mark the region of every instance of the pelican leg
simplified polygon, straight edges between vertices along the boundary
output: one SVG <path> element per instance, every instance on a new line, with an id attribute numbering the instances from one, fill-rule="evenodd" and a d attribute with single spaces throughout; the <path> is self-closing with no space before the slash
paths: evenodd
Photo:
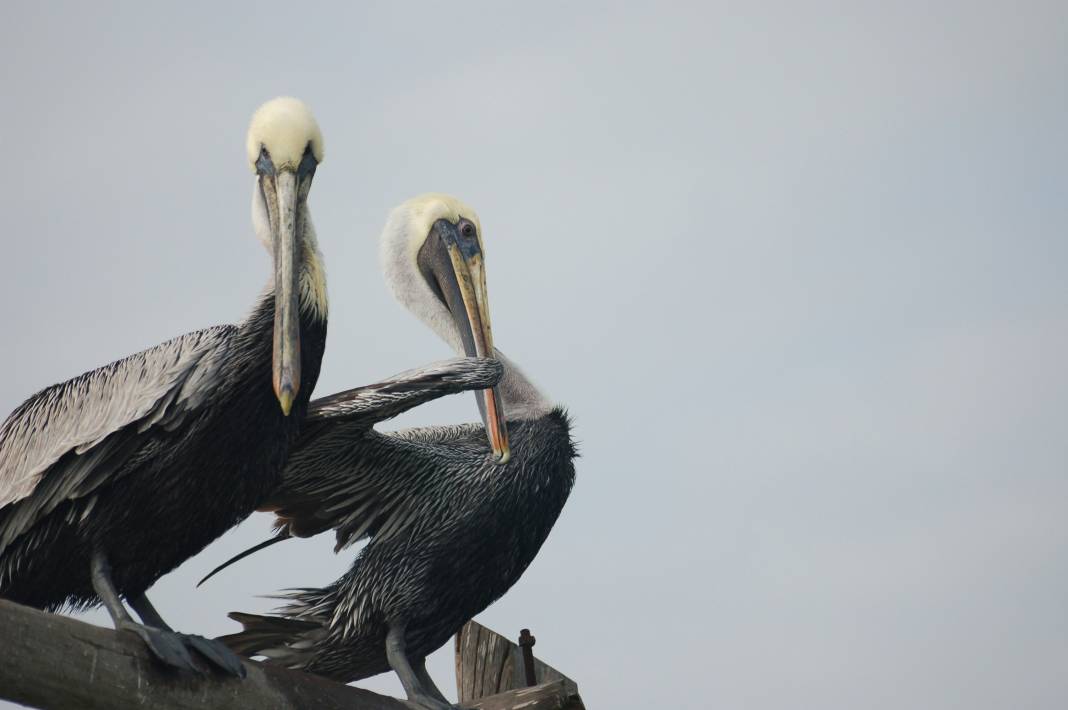
<path id="1" fill-rule="evenodd" d="M 231 675 L 242 678 L 246 676 L 246 671 L 239 657 L 231 650 L 221 643 L 201 636 L 174 632 L 172 628 L 165 622 L 145 594 L 143 593 L 129 600 L 130 605 L 146 625 L 172 634 L 185 646 L 196 650 L 206 659 L 223 671 Z"/>
<path id="2" fill-rule="evenodd" d="M 431 681 L 429 689 L 424 683 L 410 663 L 406 654 L 404 633 L 406 628 L 402 625 L 394 624 L 389 627 L 386 639 L 386 653 L 389 664 L 398 677 L 404 689 L 410 703 L 427 710 L 450 710 L 455 707 L 446 702 Z M 420 661 L 419 665 L 426 676 L 425 665 Z"/>
<path id="3" fill-rule="evenodd" d="M 413 663 L 413 669 L 418 680 L 422 683 L 425 690 L 434 698 L 442 702 L 448 703 L 448 701 L 440 690 L 436 685 L 426 669 L 425 657 Z M 451 705 L 448 707 L 457 707 Z"/>
<path id="4" fill-rule="evenodd" d="M 111 569 L 105 555 L 96 550 L 92 555 L 90 562 L 91 582 L 95 592 L 106 608 L 117 630 L 132 632 L 140 637 L 158 659 L 165 664 L 172 667 L 197 673 L 201 673 L 183 644 L 174 633 L 157 629 L 135 622 L 124 607 L 112 580 Z"/>
<path id="5" fill-rule="evenodd" d="M 141 619 L 144 624 L 151 626 L 164 631 L 174 631 L 162 618 L 158 612 L 148 599 L 146 594 L 142 594 L 132 599 L 128 599 L 128 602 Z"/>

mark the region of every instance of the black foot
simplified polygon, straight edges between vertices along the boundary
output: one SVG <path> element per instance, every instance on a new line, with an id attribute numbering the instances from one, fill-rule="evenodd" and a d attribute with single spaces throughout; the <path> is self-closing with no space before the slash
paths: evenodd
<path id="1" fill-rule="evenodd" d="M 246 669 L 241 660 L 232 650 L 220 642 L 197 635 L 178 634 L 186 645 L 193 648 L 218 669 L 232 676 L 239 678 L 245 678 L 247 674 Z"/>
<path id="2" fill-rule="evenodd" d="M 162 663 L 177 669 L 203 675 L 203 671 L 194 661 L 188 649 L 194 649 L 205 659 L 221 671 L 239 678 L 246 677 L 246 670 L 239 657 L 221 643 L 199 636 L 160 630 L 131 621 L 120 624 L 120 629 L 133 632 L 141 638 L 153 653 Z"/>

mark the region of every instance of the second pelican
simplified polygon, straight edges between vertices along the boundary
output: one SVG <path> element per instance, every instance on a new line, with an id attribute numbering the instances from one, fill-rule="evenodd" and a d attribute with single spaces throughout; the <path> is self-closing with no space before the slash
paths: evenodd
<path id="1" fill-rule="evenodd" d="M 427 709 L 451 707 L 426 673 L 424 659 L 518 580 L 546 539 L 570 493 L 575 476 L 569 418 L 493 346 L 485 288 L 481 228 L 475 211 L 447 195 L 424 195 L 395 209 L 382 236 L 382 255 L 387 278 L 398 299 L 459 351 L 474 358 L 436 365 L 380 383 L 311 402 L 307 424 L 279 488 L 266 505 L 276 512 L 280 534 L 260 547 L 293 536 L 307 536 L 335 528 L 339 548 L 370 538 L 348 572 L 325 588 L 298 590 L 278 616 L 231 614 L 246 630 L 220 639 L 237 651 L 347 682 L 393 669 L 411 701 Z M 431 427 L 380 435 L 371 425 L 435 397 L 464 389 L 478 389 L 484 424 Z"/>

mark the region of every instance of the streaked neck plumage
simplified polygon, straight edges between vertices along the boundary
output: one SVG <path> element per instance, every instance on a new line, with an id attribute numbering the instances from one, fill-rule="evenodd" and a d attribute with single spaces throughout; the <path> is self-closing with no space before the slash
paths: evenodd
<path id="1" fill-rule="evenodd" d="M 507 420 L 533 420 L 548 414 L 555 406 L 551 400 L 541 392 L 517 365 L 501 353 L 500 349 L 495 349 L 496 357 L 503 365 L 504 371 L 498 386 Z"/>

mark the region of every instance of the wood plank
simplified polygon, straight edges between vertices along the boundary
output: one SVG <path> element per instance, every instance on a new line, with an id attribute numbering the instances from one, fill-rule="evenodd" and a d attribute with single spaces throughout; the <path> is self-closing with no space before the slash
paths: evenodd
<path id="1" fill-rule="evenodd" d="M 171 710 L 305 710 L 312 707 L 322 710 L 411 710 L 405 703 L 376 693 L 335 683 L 317 676 L 247 661 L 248 678 L 240 679 L 210 675 L 200 678 L 172 671 L 158 664 L 141 641 L 132 635 L 98 627 L 67 617 L 49 614 L 0 599 L 0 697 L 32 707 L 61 710 L 123 710 L 127 708 Z"/>
<path id="2" fill-rule="evenodd" d="M 455 652 L 457 687 L 460 702 L 464 704 L 508 692 L 525 689 L 525 676 L 522 663 L 522 652 L 517 644 L 473 620 L 465 625 L 455 637 Z M 535 657 L 535 674 L 538 687 L 558 683 L 564 698 L 574 697 L 580 707 L 577 684 L 565 675 Z M 483 707 L 476 704 L 471 707 Z"/>
<path id="3" fill-rule="evenodd" d="M 140 640 L 127 634 L 0 600 L 0 698 L 47 710 L 128 710 L 150 708 L 159 710 L 309 710 L 412 710 L 406 702 L 304 673 L 246 660 L 248 677 L 242 680 L 212 674 L 197 678 L 160 666 Z M 463 707 L 485 710 L 582 710 L 581 703 L 566 682 L 560 681 L 483 698 Z M 484 685 L 495 685 L 496 672 L 490 664 Z M 482 648 L 498 643 L 486 628 Z M 478 647 L 472 647 L 472 661 Z"/>
<path id="4" fill-rule="evenodd" d="M 564 680 L 558 680 L 531 687 L 511 691 L 463 703 L 464 708 L 483 710 L 586 710 L 576 691 Z"/>

